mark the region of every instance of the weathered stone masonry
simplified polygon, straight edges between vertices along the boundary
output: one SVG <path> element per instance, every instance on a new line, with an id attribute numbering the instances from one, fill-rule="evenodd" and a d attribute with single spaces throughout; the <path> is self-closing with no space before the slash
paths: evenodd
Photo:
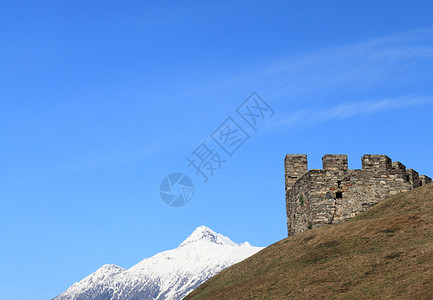
<path id="1" fill-rule="evenodd" d="M 307 155 L 286 155 L 285 160 L 285 182 L 288 235 L 292 235 L 309 229 L 342 222 L 347 219 L 351 218 L 389 196 L 413 189 L 433 181 L 428 176 L 420 175 L 412 169 L 408 169 L 399 162 L 392 162 L 387 155 L 363 155 L 362 160 L 362 169 L 348 170 L 348 164 L 347 155 L 324 155 L 323 160 L 323 169 L 316 169 L 308 170 Z"/>

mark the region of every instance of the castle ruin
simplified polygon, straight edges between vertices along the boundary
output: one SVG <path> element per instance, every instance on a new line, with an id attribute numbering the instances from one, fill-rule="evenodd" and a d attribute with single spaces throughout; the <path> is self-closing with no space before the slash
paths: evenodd
<path id="1" fill-rule="evenodd" d="M 363 155 L 362 160 L 362 169 L 349 170 L 347 155 L 326 155 L 322 158 L 323 164 L 323 169 L 316 169 L 308 170 L 307 155 L 285 155 L 285 182 L 286 204 L 288 235 L 292 235 L 313 228 L 321 227 L 330 224 L 335 224 L 351 218 L 390 196 L 422 186 L 432 181 L 428 176 L 420 175 L 414 169 L 408 169 L 399 161 L 393 162 L 387 155 Z"/>

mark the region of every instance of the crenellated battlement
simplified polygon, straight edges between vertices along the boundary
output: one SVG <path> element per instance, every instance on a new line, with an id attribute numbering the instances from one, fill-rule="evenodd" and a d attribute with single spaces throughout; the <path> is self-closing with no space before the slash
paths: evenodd
<path id="1" fill-rule="evenodd" d="M 322 157 L 323 170 L 328 170 L 339 171 L 337 170 L 343 171 L 347 171 L 348 169 L 348 160 L 347 155 L 342 155 L 328 154 Z"/>
<path id="2" fill-rule="evenodd" d="M 367 154 L 362 157 L 362 169 L 365 170 L 377 171 L 378 170 L 388 170 L 392 169 L 392 162 L 390 158 L 388 156 L 384 155 L 369 155 Z"/>
<path id="3" fill-rule="evenodd" d="M 286 155 L 285 160 L 285 181 L 286 189 L 292 185 L 302 176 L 308 171 L 307 156 L 308 155 L 304 155 L 296 154 L 294 155 Z"/>
<path id="4" fill-rule="evenodd" d="M 287 222 L 289 236 L 308 229 L 341 222 L 354 216 L 392 195 L 413 189 L 431 182 L 431 178 L 425 175 L 419 175 L 414 169 L 406 169 L 405 165 L 397 161 L 393 162 L 387 155 L 373 155 L 367 154 L 362 157 L 362 169 L 348 170 L 348 160 L 347 155 L 328 154 L 322 157 L 323 169 L 308 170 L 307 154 L 294 154 L 285 156 L 285 179 Z"/>

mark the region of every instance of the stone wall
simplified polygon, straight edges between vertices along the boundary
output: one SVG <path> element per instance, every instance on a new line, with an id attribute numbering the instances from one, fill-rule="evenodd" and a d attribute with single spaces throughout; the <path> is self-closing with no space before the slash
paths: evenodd
<path id="1" fill-rule="evenodd" d="M 431 182 L 430 178 L 424 175 L 419 176 L 417 172 L 411 169 L 407 170 L 405 166 L 399 162 L 392 162 L 390 158 L 384 155 L 363 155 L 362 160 L 362 170 L 348 170 L 347 155 L 324 155 L 323 160 L 323 169 L 314 169 L 308 171 L 306 155 L 287 155 L 285 161 L 287 226 L 289 236 L 313 228 L 339 223 L 356 215 L 383 200 L 389 196 L 413 189 Z"/>

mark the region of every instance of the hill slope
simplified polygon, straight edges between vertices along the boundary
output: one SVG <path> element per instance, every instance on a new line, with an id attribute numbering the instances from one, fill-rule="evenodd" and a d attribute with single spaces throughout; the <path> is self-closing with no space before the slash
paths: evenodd
<path id="1" fill-rule="evenodd" d="M 223 271 L 202 285 L 185 299 L 249 299 L 253 298 L 266 299 L 352 299 L 389 298 L 393 297 L 408 299 L 433 299 L 433 183 L 421 188 L 394 196 L 353 219 L 338 225 L 314 229 L 282 240 L 266 248 L 255 255 Z"/>

